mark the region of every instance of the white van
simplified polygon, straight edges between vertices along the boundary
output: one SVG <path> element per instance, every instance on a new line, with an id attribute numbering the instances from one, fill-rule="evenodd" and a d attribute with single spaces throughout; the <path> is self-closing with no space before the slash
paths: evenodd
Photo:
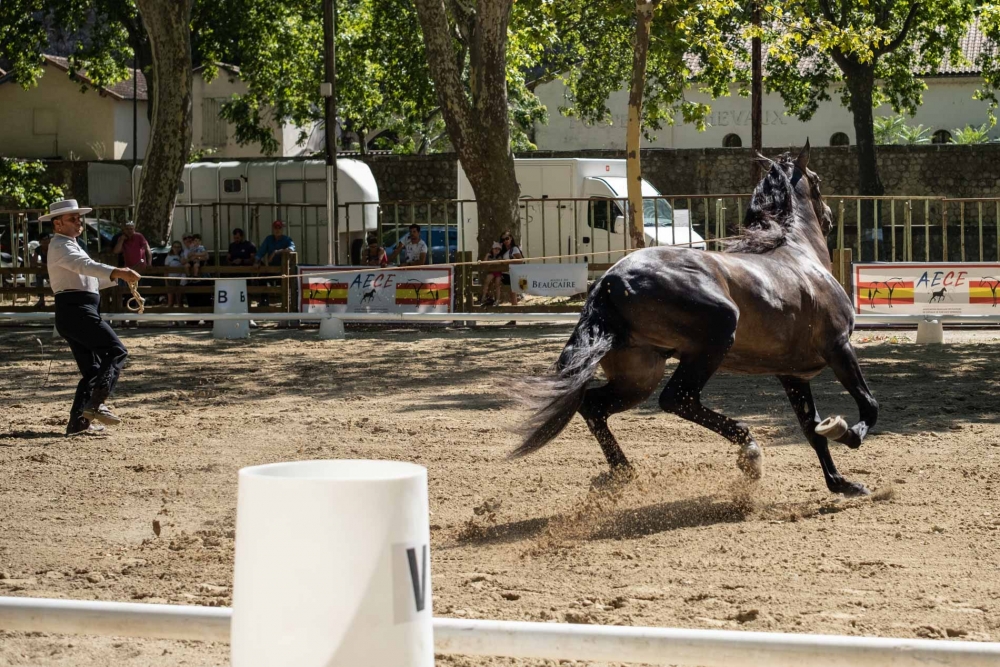
<path id="1" fill-rule="evenodd" d="M 258 244 L 271 232 L 271 223 L 278 218 L 288 225 L 286 233 L 294 239 L 301 264 L 325 264 L 328 260 L 326 209 L 325 162 L 318 160 L 303 161 L 237 161 L 192 163 L 185 166 L 178 188 L 177 202 L 171 234 L 172 239 L 180 239 L 185 233 L 199 233 L 207 249 L 227 250 L 233 228 L 242 228 L 253 243 Z M 367 231 L 376 230 L 378 222 L 378 189 L 370 168 L 361 161 L 340 158 L 337 162 L 338 172 L 337 192 L 340 206 L 338 226 L 340 263 L 348 263 L 351 249 L 362 245 Z M 89 202 L 96 206 L 131 206 L 138 187 L 142 167 L 137 165 L 132 176 L 124 165 L 93 163 L 88 166 Z"/>
<path id="2" fill-rule="evenodd" d="M 515 172 L 523 202 L 521 206 L 521 229 L 517 235 L 526 256 L 582 255 L 567 262 L 614 262 L 621 258 L 622 253 L 610 252 L 626 248 L 628 235 L 624 214 L 627 204 L 626 161 L 576 158 L 534 159 L 515 159 Z M 689 226 L 688 210 L 674 210 L 651 183 L 642 180 L 645 245 L 682 245 L 705 249 L 704 239 Z M 461 206 L 464 225 L 460 240 L 461 248 L 477 254 L 478 215 L 476 204 L 467 203 Z M 458 199 L 475 200 L 475 194 L 460 164 L 458 172 Z"/>

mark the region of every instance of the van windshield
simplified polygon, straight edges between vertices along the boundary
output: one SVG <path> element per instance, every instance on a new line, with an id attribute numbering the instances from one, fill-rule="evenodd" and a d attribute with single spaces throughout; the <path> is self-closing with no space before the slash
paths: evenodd
<path id="1" fill-rule="evenodd" d="M 648 181 L 642 180 L 643 210 L 643 225 L 647 227 L 651 226 L 668 227 L 672 226 L 673 216 L 671 207 L 667 200 L 660 197 L 660 192 Z M 623 177 L 599 177 L 595 179 L 604 183 L 612 190 L 617 200 L 621 200 L 621 206 L 627 208 L 627 180 Z"/>
<path id="2" fill-rule="evenodd" d="M 672 224 L 672 210 L 666 199 L 643 199 L 643 210 L 644 226 L 648 226 L 670 227 Z"/>

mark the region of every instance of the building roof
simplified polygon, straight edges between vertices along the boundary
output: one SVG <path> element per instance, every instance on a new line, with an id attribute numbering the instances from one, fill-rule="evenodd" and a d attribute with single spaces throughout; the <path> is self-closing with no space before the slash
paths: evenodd
<path id="1" fill-rule="evenodd" d="M 996 51 L 996 45 L 988 39 L 979 26 L 979 19 L 975 18 L 970 24 L 959 43 L 961 53 L 966 62 L 952 64 L 947 55 L 935 73 L 924 71 L 915 72 L 922 77 L 947 76 L 975 76 L 981 74 L 981 69 L 978 60 L 985 53 L 992 53 Z M 699 58 L 695 55 L 690 54 L 684 58 L 691 72 L 695 74 L 699 73 L 702 68 Z M 800 71 L 807 71 L 815 62 L 814 58 L 803 58 L 799 63 Z M 762 65 L 765 76 L 767 75 L 769 55 L 765 47 L 762 54 Z M 747 70 L 750 66 L 749 61 L 744 61 L 739 65 Z M 745 45 L 748 54 L 750 50 L 750 41 L 746 40 Z"/>
<path id="2" fill-rule="evenodd" d="M 978 16 L 972 22 L 960 42 L 960 48 L 963 56 L 967 63 L 952 65 L 947 56 L 938 69 L 937 75 L 950 76 L 964 76 L 981 74 L 981 69 L 977 60 L 985 53 L 991 53 L 995 51 L 995 45 L 989 41 L 980 28 Z"/>
<path id="3" fill-rule="evenodd" d="M 76 81 L 82 82 L 96 89 L 99 94 L 111 97 L 118 100 L 133 100 L 133 82 L 131 77 L 125 81 L 108 86 L 98 86 L 88 77 L 85 71 L 79 70 L 70 77 Z M 42 59 L 43 66 L 51 66 L 66 73 L 70 73 L 69 61 L 66 57 L 43 54 Z M 139 102 L 148 100 L 147 82 L 143 72 L 137 71 L 135 97 Z M 12 71 L 4 73 L 0 70 L 0 85 L 13 79 Z"/>

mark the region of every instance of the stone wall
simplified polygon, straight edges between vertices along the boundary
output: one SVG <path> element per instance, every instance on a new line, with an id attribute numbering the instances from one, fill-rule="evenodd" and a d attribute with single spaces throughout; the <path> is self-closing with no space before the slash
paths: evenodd
<path id="1" fill-rule="evenodd" d="M 955 198 L 1000 197 L 1000 144 L 971 145 L 881 146 L 878 159 L 881 176 L 888 195 L 943 196 Z M 750 192 L 750 149 L 650 149 L 642 151 L 644 177 L 666 195 L 743 194 Z M 454 199 L 457 195 L 457 161 L 453 153 L 423 156 L 377 155 L 362 158 L 372 170 L 383 201 Z M 856 150 L 852 147 L 815 147 L 811 153 L 811 167 L 822 177 L 824 195 L 851 195 L 857 193 Z M 85 201 L 87 194 L 87 162 L 47 162 L 51 180 L 64 186 L 68 195 Z M 539 151 L 517 155 L 525 158 L 576 157 L 625 159 L 624 151 L 588 150 L 567 152 Z M 767 149 L 767 154 L 773 156 L 783 149 Z"/>
<path id="2" fill-rule="evenodd" d="M 361 158 L 371 169 L 378 185 L 380 201 L 392 201 L 443 199 L 455 199 L 457 195 L 457 158 L 452 154 L 437 154 L 424 156 L 388 155 L 365 156 Z"/>
<path id="3" fill-rule="evenodd" d="M 1000 143 L 973 146 L 941 145 L 907 146 L 883 146 L 878 149 L 879 172 L 888 195 L 967 197 L 1000 197 Z M 715 148 L 682 150 L 652 149 L 643 151 L 643 176 L 666 195 L 749 193 L 751 189 L 750 166 L 752 149 L 734 149 Z M 857 195 L 857 156 L 855 147 L 816 147 L 811 150 L 811 168 L 822 177 L 824 194 Z M 598 150 L 569 152 L 536 152 L 523 157 L 570 157 L 625 158 L 623 151 Z M 766 154 L 773 157 L 785 149 L 767 149 Z M 788 148 L 794 153 L 799 148 Z"/>

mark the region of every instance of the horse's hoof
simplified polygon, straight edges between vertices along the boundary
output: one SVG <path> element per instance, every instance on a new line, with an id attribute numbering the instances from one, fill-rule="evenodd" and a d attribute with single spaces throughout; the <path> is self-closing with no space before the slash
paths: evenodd
<path id="1" fill-rule="evenodd" d="M 846 434 L 849 429 L 847 422 L 840 416 L 829 417 L 818 424 L 814 430 L 816 434 L 826 438 L 836 440 Z"/>
<path id="2" fill-rule="evenodd" d="M 848 482 L 845 489 L 840 492 L 846 497 L 851 497 L 868 496 L 871 492 L 866 486 L 860 483 Z"/>
<path id="3" fill-rule="evenodd" d="M 762 475 L 762 450 L 755 442 L 742 448 L 737 462 L 739 468 L 749 479 L 756 480 L 760 479 Z"/>

